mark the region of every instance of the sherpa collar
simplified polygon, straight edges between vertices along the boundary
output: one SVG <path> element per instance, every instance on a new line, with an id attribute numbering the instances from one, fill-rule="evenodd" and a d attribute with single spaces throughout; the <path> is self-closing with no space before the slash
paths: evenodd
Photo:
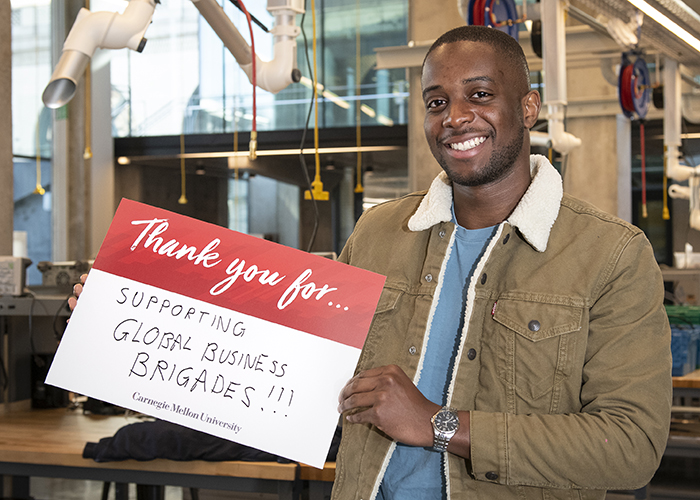
<path id="1" fill-rule="evenodd" d="M 560 204 L 563 194 L 562 180 L 560 175 L 544 156 L 538 155 L 530 155 L 530 166 L 532 182 L 516 207 L 507 220 L 512 226 L 517 227 L 525 239 L 538 251 L 542 252 L 546 250 L 549 234 L 552 226 L 558 215 Z M 441 172 L 433 181 L 427 193 L 416 211 L 409 221 L 408 226 L 411 231 L 420 231 L 425 230 L 436 224 L 452 220 L 452 185 L 445 172 Z"/>

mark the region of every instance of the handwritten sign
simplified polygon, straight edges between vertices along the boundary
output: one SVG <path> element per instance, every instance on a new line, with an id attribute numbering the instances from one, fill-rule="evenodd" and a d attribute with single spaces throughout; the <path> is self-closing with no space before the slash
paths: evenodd
<path id="1" fill-rule="evenodd" d="M 128 200 L 122 200 L 91 271 L 48 374 L 47 383 L 320 468 L 325 460 L 338 419 L 337 396 L 344 383 L 352 376 L 384 282 L 384 277 L 327 259 Z"/>

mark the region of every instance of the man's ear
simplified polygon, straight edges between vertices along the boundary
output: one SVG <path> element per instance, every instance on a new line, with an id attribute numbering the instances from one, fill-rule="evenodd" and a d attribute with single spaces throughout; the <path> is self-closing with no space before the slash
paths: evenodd
<path id="1" fill-rule="evenodd" d="M 541 107 L 541 99 L 538 91 L 534 90 L 531 90 L 524 96 L 522 100 L 524 124 L 527 129 L 531 128 L 535 125 L 538 118 Z"/>

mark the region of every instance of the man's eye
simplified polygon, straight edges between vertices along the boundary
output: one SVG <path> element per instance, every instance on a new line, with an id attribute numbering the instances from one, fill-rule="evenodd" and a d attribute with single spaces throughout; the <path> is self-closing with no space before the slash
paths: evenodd
<path id="1" fill-rule="evenodd" d="M 432 109 L 441 106 L 444 102 L 444 100 L 440 99 L 434 99 L 429 101 L 428 101 L 426 106 L 428 109 Z"/>
<path id="2" fill-rule="evenodd" d="M 488 97 L 491 95 L 487 92 L 483 91 L 478 91 L 474 93 L 473 96 L 478 99 L 483 99 Z"/>

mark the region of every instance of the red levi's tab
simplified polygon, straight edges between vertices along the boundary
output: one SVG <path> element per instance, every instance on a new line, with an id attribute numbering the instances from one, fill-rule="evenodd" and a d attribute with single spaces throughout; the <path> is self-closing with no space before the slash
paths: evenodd
<path id="1" fill-rule="evenodd" d="M 124 278 L 216 305 L 359 349 L 363 345 L 385 280 L 384 276 L 278 244 L 133 201 L 124 199 L 120 204 L 92 268 Z"/>

